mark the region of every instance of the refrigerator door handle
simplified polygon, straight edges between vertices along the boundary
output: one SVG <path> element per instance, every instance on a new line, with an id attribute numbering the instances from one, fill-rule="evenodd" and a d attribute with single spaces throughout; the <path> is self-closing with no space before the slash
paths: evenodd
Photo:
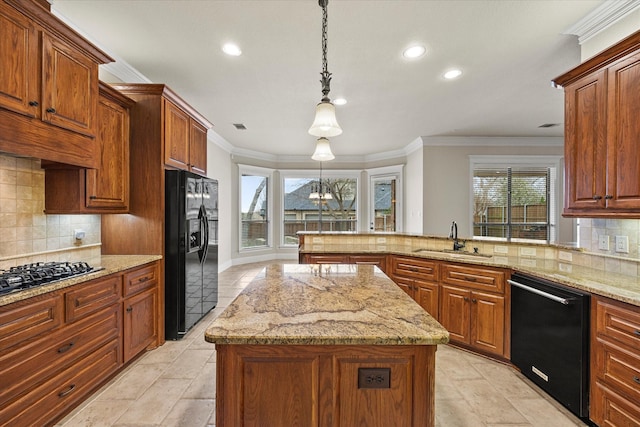
<path id="1" fill-rule="evenodd" d="M 206 259 L 208 251 L 208 222 L 207 213 L 204 205 L 201 205 L 199 215 L 200 220 L 201 224 L 201 244 L 199 253 L 200 257 L 200 262 L 204 263 Z"/>

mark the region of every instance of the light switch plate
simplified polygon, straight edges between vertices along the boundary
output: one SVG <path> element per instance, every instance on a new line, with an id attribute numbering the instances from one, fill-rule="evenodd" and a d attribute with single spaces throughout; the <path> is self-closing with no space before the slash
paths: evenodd
<path id="1" fill-rule="evenodd" d="M 624 253 L 629 253 L 629 243 L 628 236 L 615 236 L 615 252 Z"/>
<path id="2" fill-rule="evenodd" d="M 609 249 L 609 236 L 607 235 L 599 235 L 598 238 L 598 249 L 600 250 L 604 250 L 608 251 Z"/>

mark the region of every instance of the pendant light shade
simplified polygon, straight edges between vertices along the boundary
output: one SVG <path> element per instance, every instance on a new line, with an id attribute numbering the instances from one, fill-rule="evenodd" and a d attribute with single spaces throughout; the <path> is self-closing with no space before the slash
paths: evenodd
<path id="1" fill-rule="evenodd" d="M 322 100 L 316 107 L 315 119 L 308 132 L 312 135 L 318 137 L 323 137 L 325 138 L 337 136 L 341 134 L 342 130 L 337 121 L 335 113 L 335 107 L 329 100 Z"/>
<path id="2" fill-rule="evenodd" d="M 331 152 L 330 143 L 328 139 L 324 137 L 320 137 L 317 141 L 316 149 L 312 156 L 312 160 L 321 161 L 333 160 L 335 157 L 333 153 Z"/>

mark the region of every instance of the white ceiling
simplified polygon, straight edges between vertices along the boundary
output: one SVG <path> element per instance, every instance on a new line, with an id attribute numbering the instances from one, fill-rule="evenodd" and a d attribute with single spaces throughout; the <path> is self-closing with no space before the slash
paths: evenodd
<path id="1" fill-rule="evenodd" d="M 328 7 L 328 68 L 333 75 L 330 98 L 345 97 L 349 104 L 337 107 L 337 118 L 345 133 L 330 140 L 336 157 L 355 158 L 396 153 L 421 136 L 562 136 L 564 127 L 538 128 L 544 123 L 563 123 L 563 92 L 550 86 L 550 80 L 581 62 L 577 37 L 561 34 L 601 4 L 602 0 L 385 1 L 330 0 Z M 248 150 L 281 158 L 312 155 L 316 140 L 307 133 L 321 95 L 321 10 L 316 0 L 229 0 L 172 1 L 144 0 L 53 0 L 52 8 L 109 53 L 125 61 L 154 83 L 166 83 L 213 123 L 214 131 L 239 151 Z M 415 43 L 425 44 L 428 54 L 412 62 L 401 57 L 401 50 Z M 232 58 L 221 52 L 221 46 L 230 40 L 240 45 L 244 55 Z M 459 67 L 465 73 L 456 81 L 446 81 L 440 76 L 451 67 Z M 236 130 L 232 123 L 243 123 L 248 130 Z"/>

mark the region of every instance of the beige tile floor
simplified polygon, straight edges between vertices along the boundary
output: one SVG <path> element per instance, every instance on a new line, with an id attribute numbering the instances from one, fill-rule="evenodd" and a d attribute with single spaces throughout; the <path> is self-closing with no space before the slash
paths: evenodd
<path id="1" fill-rule="evenodd" d="M 201 321 L 180 341 L 169 341 L 159 348 L 143 355 L 55 426 L 62 427 L 126 427 L 160 426 L 207 427 L 215 425 L 215 347 L 203 340 L 205 328 L 267 263 L 256 263 L 231 268 L 220 274 L 219 305 Z M 440 346 L 437 352 L 436 371 L 436 427 L 493 427 L 526 426 L 560 427 L 585 426 L 578 419 L 545 395 L 520 374 L 510 367 L 450 346 Z"/>

